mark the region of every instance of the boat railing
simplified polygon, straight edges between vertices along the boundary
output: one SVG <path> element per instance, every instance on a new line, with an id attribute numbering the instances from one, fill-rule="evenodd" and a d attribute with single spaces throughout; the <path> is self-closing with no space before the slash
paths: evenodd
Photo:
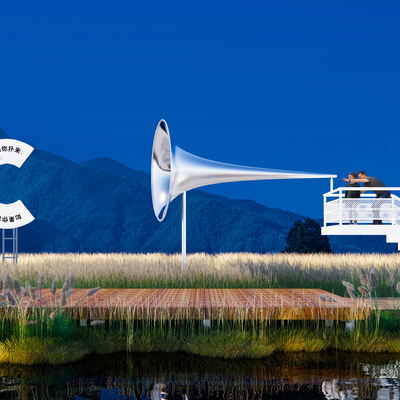
<path id="1" fill-rule="evenodd" d="M 324 194 L 324 227 L 334 224 L 340 225 L 353 224 L 371 224 L 400 225 L 400 199 L 396 194 L 400 195 L 400 187 L 389 187 L 381 188 L 369 187 L 367 188 L 363 187 L 357 188 L 341 187 Z M 346 197 L 346 191 L 366 191 L 364 190 L 373 191 L 390 191 L 392 195 L 388 198 L 379 198 L 373 193 L 367 193 L 361 194 L 359 198 Z"/>

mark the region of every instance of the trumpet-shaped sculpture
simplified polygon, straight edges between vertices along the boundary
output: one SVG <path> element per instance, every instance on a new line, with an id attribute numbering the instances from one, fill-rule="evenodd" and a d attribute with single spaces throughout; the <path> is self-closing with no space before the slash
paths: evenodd
<path id="1" fill-rule="evenodd" d="M 152 199 L 154 211 L 158 220 L 162 221 L 166 216 L 169 203 L 179 195 L 189 190 L 203 186 L 227 182 L 261 180 L 284 179 L 327 178 L 332 178 L 337 176 L 324 174 L 267 169 L 234 165 L 205 159 L 188 153 L 175 145 L 171 145 L 169 130 L 166 122 L 162 119 L 157 126 L 154 138 L 152 154 L 151 179 Z"/>

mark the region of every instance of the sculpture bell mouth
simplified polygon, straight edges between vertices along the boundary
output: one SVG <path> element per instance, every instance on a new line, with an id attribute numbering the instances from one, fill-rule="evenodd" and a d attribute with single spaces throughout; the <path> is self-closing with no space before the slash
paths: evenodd
<path id="1" fill-rule="evenodd" d="M 171 165 L 171 145 L 168 127 L 165 121 L 161 120 L 158 125 L 154 137 L 152 154 L 151 177 L 151 184 L 153 208 L 156 216 L 160 222 L 165 218 L 170 200 Z"/>

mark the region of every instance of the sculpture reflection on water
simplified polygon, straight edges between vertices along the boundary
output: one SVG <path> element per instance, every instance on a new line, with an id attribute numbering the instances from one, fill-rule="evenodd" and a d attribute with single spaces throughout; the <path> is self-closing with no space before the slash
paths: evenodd
<path id="1" fill-rule="evenodd" d="M 0 372 L 3 376 L 0 398 L 17 399 L 110 399 L 136 399 L 144 400 L 177 399 L 181 400 L 198 399 L 244 400 L 251 399 L 400 399 L 399 376 L 400 360 L 392 356 L 338 355 L 328 353 L 307 355 L 303 353 L 277 356 L 260 360 L 232 360 L 210 359 L 182 354 L 177 355 L 165 354 L 142 355 L 138 354 L 90 357 L 80 363 L 57 366 L 20 367 L 0 366 Z"/>

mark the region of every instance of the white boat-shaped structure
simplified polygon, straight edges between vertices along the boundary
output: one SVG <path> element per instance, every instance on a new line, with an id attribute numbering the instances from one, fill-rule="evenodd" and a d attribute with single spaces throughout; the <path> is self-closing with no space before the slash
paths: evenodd
<path id="1" fill-rule="evenodd" d="M 391 190 L 391 198 L 376 198 L 375 194 L 371 193 L 363 193 L 359 199 L 349 198 L 345 198 L 346 191 L 382 190 L 382 188 L 365 187 L 355 188 L 341 187 L 324 194 L 324 223 L 321 232 L 324 235 L 385 235 L 387 243 L 397 243 L 400 251 L 400 197 L 400 187 L 388 187 L 384 190 Z M 377 224 L 380 220 L 382 224 Z"/>

